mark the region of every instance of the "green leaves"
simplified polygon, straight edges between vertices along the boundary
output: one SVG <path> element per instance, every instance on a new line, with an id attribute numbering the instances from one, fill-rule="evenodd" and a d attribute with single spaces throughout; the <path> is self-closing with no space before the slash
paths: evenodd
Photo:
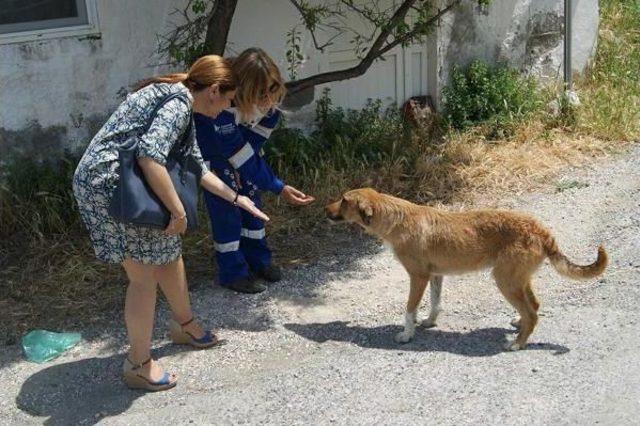
<path id="1" fill-rule="evenodd" d="M 522 119 L 527 115 L 541 107 L 541 100 L 535 80 L 523 77 L 516 71 L 502 66 L 492 67 L 481 61 L 475 61 L 464 69 L 454 67 L 450 77 L 450 84 L 444 89 L 443 94 L 445 106 L 444 111 L 445 118 L 451 126 L 457 129 L 462 129 L 476 124 L 487 123 L 491 124 L 496 132 L 502 132 L 509 124 Z"/>
<path id="2" fill-rule="evenodd" d="M 298 3 L 298 9 L 301 15 L 305 27 L 310 31 L 315 31 L 319 23 L 325 20 L 336 12 L 328 5 L 321 5 L 311 6 L 308 1 L 303 0 Z"/>
<path id="3" fill-rule="evenodd" d="M 203 0 L 194 0 L 191 6 L 191 10 L 195 13 L 197 14 L 201 14 L 205 12 L 207 8 L 207 2 Z"/>
<path id="4" fill-rule="evenodd" d="M 286 43 L 287 49 L 286 54 L 287 68 L 290 79 L 293 80 L 297 78 L 300 65 L 303 63 L 304 58 L 301 47 L 301 36 L 296 27 L 293 27 L 286 35 Z"/>
<path id="5" fill-rule="evenodd" d="M 388 161 L 397 160 L 399 155 L 398 144 L 402 144 L 408 136 L 403 118 L 398 108 L 394 106 L 384 109 L 380 100 L 368 102 L 362 110 L 346 110 L 334 106 L 329 97 L 329 89 L 324 89 L 322 97 L 316 102 L 316 129 L 310 134 L 305 134 L 300 130 L 281 127 L 273 133 L 271 141 L 266 146 L 266 153 L 270 161 L 283 177 L 295 176 L 298 181 L 313 181 L 315 176 L 321 175 L 323 170 L 345 171 L 365 168 L 378 167 Z"/>

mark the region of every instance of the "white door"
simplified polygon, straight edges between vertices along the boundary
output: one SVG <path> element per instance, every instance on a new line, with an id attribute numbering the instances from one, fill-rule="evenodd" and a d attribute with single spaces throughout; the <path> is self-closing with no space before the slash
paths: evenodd
<path id="1" fill-rule="evenodd" d="M 330 96 L 334 104 L 345 108 L 360 109 L 365 105 L 368 99 L 381 99 L 386 106 L 392 103 L 401 105 L 411 96 L 427 95 L 427 62 L 426 45 L 416 45 L 405 48 L 397 47 L 386 54 L 383 60 L 376 61 L 364 75 L 353 79 L 330 83 L 319 87 L 320 94 L 325 87 L 331 88 Z M 321 66 L 321 72 L 338 70 L 356 66 L 359 62 L 351 49 L 329 51 L 326 55 L 326 61 Z"/>
<path id="2" fill-rule="evenodd" d="M 375 61 L 365 74 L 357 78 L 327 84 L 319 87 L 318 94 L 326 87 L 331 88 L 331 98 L 335 105 L 347 108 L 360 109 L 365 105 L 368 99 L 381 99 L 385 105 L 395 103 L 400 106 L 410 97 L 427 94 L 427 49 L 426 43 L 409 46 L 405 48 L 398 46 L 387 53 L 382 60 Z M 360 61 L 355 55 L 353 46 L 348 39 L 337 40 L 334 45 L 328 47 L 319 64 L 320 72 L 340 70 L 357 65 Z M 351 26 L 361 28 L 366 32 L 367 24 L 362 22 L 353 22 Z M 410 15 L 408 19 L 411 25 L 414 18 Z"/>

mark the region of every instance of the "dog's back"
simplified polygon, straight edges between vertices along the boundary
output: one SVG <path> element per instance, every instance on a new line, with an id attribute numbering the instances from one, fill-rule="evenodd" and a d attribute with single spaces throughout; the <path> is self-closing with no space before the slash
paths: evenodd
<path id="1" fill-rule="evenodd" d="M 535 269 L 547 256 L 558 272 L 565 276 L 576 279 L 590 278 L 600 275 L 605 269 L 607 262 L 607 253 L 601 246 L 598 251 L 598 259 L 592 264 L 583 266 L 572 263 L 561 252 L 551 231 L 530 215 L 519 212 L 492 209 L 451 212 L 414 204 L 396 197 L 380 194 L 376 201 L 384 206 L 375 210 L 380 214 L 387 214 L 388 220 L 380 219 L 386 228 L 392 227 L 392 231 L 383 236 L 393 245 L 399 255 L 413 253 L 426 261 L 429 268 L 443 274 L 470 271 L 493 266 L 501 262 L 519 261 Z M 396 221 L 395 226 L 391 225 L 388 221 Z"/>

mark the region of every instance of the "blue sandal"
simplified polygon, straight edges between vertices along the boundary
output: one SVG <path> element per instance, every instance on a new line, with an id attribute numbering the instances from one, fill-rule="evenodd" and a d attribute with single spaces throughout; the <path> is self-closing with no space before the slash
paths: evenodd
<path id="1" fill-rule="evenodd" d="M 148 378 L 136 372 L 145 365 L 151 363 L 152 357 L 139 364 L 135 364 L 126 357 L 125 366 L 125 370 L 123 374 L 123 380 L 130 389 L 140 389 L 154 392 L 166 390 L 170 389 L 176 386 L 177 382 L 175 375 L 165 372 L 163 378 L 157 381 L 152 381 Z M 132 367 L 128 369 L 126 367 L 127 363 Z"/>
<path id="2" fill-rule="evenodd" d="M 207 330 L 202 337 L 197 338 L 188 332 L 184 330 L 184 327 L 195 321 L 193 317 L 188 321 L 181 324 L 172 319 L 169 321 L 170 337 L 175 344 L 187 344 L 198 349 L 204 349 L 222 345 L 227 341 L 219 339 L 212 331 Z"/>

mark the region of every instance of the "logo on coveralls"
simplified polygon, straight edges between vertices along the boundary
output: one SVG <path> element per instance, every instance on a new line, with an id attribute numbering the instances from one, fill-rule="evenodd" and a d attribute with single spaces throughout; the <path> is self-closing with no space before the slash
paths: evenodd
<path id="1" fill-rule="evenodd" d="M 215 130 L 224 135 L 226 135 L 231 134 L 235 132 L 235 124 L 231 123 L 227 124 L 225 124 L 220 126 Z"/>

